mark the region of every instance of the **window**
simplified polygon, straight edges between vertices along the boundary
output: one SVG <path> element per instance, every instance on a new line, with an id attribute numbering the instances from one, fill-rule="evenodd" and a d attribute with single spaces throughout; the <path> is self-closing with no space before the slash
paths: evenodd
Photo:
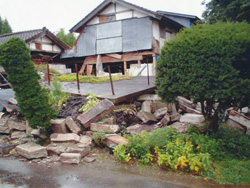
<path id="1" fill-rule="evenodd" d="M 114 21 L 117 20 L 115 18 L 115 14 L 111 14 L 113 15 L 103 15 L 99 16 L 99 20 L 101 24 L 102 23 Z"/>

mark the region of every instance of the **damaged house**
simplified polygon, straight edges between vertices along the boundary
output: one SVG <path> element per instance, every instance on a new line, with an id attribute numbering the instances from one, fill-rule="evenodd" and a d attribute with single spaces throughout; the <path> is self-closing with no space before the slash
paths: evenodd
<path id="1" fill-rule="evenodd" d="M 155 12 L 121 0 L 105 0 L 84 18 L 75 25 L 70 31 L 72 32 L 79 33 L 78 39 L 77 40 L 72 48 L 65 51 L 61 56 L 63 62 L 70 66 L 76 63 L 81 67 L 80 74 L 95 75 L 103 75 L 107 70 L 107 65 L 110 65 L 112 73 L 116 73 L 120 72 L 126 75 L 136 75 L 143 74 L 143 70 L 146 66 L 148 64 L 150 75 L 155 75 L 155 69 L 158 56 L 159 58 L 160 50 L 164 43 L 172 38 L 184 27 L 190 28 L 198 19 L 196 16 L 185 15 L 181 14 L 159 11 Z"/>
<path id="2" fill-rule="evenodd" d="M 46 28 L 44 27 L 45 28 L 35 30 L 31 30 L 27 31 L 12 33 L 1 35 L 0 36 L 0 45 L 1 45 L 6 42 L 11 38 L 15 37 L 24 40 L 29 47 L 31 51 L 32 61 L 36 64 L 52 63 L 54 64 L 50 64 L 50 68 L 56 69 L 59 72 L 63 74 L 67 73 L 71 73 L 71 69 L 66 69 L 66 66 L 62 64 L 57 64 L 60 63 L 60 54 L 65 51 L 68 47 L 65 43 L 64 43 Z M 1 70 L 3 68 L 0 68 L 0 72 Z"/>

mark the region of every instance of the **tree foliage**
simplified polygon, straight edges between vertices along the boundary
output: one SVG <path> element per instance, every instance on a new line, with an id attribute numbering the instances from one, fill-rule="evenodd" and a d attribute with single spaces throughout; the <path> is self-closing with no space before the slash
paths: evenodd
<path id="1" fill-rule="evenodd" d="M 0 18 L 0 34 L 5 34 L 12 33 L 12 29 L 10 25 L 9 24 L 7 19 L 2 20 L 1 16 Z"/>
<path id="2" fill-rule="evenodd" d="M 60 31 L 55 35 L 66 44 L 71 47 L 72 47 L 76 39 L 73 33 L 70 33 L 66 34 L 64 29 L 62 28 L 61 27 Z"/>
<path id="3" fill-rule="evenodd" d="M 249 23 L 250 23 L 250 1 L 248 0 L 211 0 L 210 2 L 206 4 L 206 9 L 203 14 L 203 16 L 206 22 L 210 23 L 214 23 L 217 21 L 234 21 L 232 22 L 239 21 L 237 22 L 245 21 Z"/>
<path id="4" fill-rule="evenodd" d="M 56 112 L 48 105 L 48 95 L 47 90 L 43 89 L 40 85 L 38 81 L 40 77 L 34 68 L 34 64 L 31 60 L 30 51 L 27 46 L 25 42 L 18 38 L 12 38 L 7 42 L 0 46 L 0 65 L 2 65 L 8 75 L 9 82 L 10 82 L 17 98 L 18 104 L 22 112 L 25 116 L 29 123 L 32 128 L 38 128 L 38 127 L 46 129 L 50 128 L 50 119 Z"/>
<path id="5" fill-rule="evenodd" d="M 215 133 L 218 128 L 217 121 L 221 111 L 231 106 L 239 106 L 240 103 L 249 101 L 250 93 L 250 25 L 245 23 L 231 23 L 220 23 L 194 26 L 190 29 L 185 29 L 181 32 L 171 41 L 165 44 L 162 50 L 157 66 L 159 72 L 156 78 L 156 85 L 158 89 L 158 93 L 165 102 L 174 102 L 177 96 L 183 96 L 194 99 L 197 102 L 201 102 L 203 114 L 207 120 L 212 120 L 210 127 Z M 219 107 L 215 108 L 214 103 L 219 103 Z"/>

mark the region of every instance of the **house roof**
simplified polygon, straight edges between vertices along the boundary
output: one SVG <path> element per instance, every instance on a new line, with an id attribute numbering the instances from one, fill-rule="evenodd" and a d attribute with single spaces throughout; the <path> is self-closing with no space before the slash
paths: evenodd
<path id="1" fill-rule="evenodd" d="M 132 9 L 145 14 L 152 17 L 160 20 L 161 18 L 161 16 L 160 16 L 155 12 L 139 6 L 122 0 L 104 0 L 103 2 L 92 11 L 85 17 L 81 20 L 74 26 L 70 29 L 70 32 L 77 32 L 81 31 L 79 29 L 86 24 L 92 19 L 99 13 L 101 12 L 108 6 L 112 3 L 116 3 L 121 5 L 130 9 Z"/>
<path id="2" fill-rule="evenodd" d="M 41 29 L 40 29 L 25 31 L 13 33 L 6 34 L 0 35 L 0 45 L 1 45 L 9 40 L 11 38 L 15 38 L 13 37 L 19 38 L 23 40 L 27 43 L 35 39 L 46 35 L 49 38 L 56 44 L 63 49 L 67 49 L 68 47 L 67 45 L 58 38 L 45 27 Z"/>

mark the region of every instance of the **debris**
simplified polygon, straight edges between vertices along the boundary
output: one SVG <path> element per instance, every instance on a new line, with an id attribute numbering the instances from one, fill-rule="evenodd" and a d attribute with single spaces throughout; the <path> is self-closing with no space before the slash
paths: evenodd
<path id="1" fill-rule="evenodd" d="M 113 125 L 102 123 L 91 123 L 90 128 L 91 131 L 95 131 L 97 132 L 101 131 L 109 133 L 118 133 L 120 131 L 120 127 L 117 125 Z"/>
<path id="2" fill-rule="evenodd" d="M 79 142 L 80 140 L 80 136 L 76 135 L 78 134 L 72 133 L 68 133 L 64 134 L 58 133 L 54 133 L 52 134 L 51 134 L 50 138 L 51 142 Z"/>
<path id="3" fill-rule="evenodd" d="M 127 127 L 126 132 L 127 133 L 129 133 L 131 135 L 139 135 L 142 131 L 146 130 L 144 131 L 150 132 L 156 129 L 155 128 L 155 127 L 151 125 L 142 125 L 138 124 L 136 125 L 135 125 Z"/>
<path id="4" fill-rule="evenodd" d="M 137 98 L 137 101 L 144 101 L 149 100 L 156 101 L 160 101 L 161 99 L 158 95 L 154 94 L 144 94 L 146 95 L 142 95 Z"/>
<path id="5" fill-rule="evenodd" d="M 6 126 L 1 126 L 0 129 L 0 134 L 10 134 L 11 132 L 11 130 Z"/>
<path id="6" fill-rule="evenodd" d="M 163 118 L 166 113 L 167 115 L 168 109 L 167 107 L 162 107 L 164 108 L 161 108 L 155 111 L 155 113 L 153 115 L 157 118 L 155 119 L 159 119 L 158 120 Z"/>
<path id="7" fill-rule="evenodd" d="M 196 106 L 197 105 L 193 104 L 193 102 L 183 97 L 179 96 L 175 99 L 178 101 L 179 107 L 182 110 L 188 113 L 202 114 L 201 113 L 201 111 L 196 110 Z"/>
<path id="8" fill-rule="evenodd" d="M 92 145 L 92 138 L 88 136 L 84 135 L 81 135 L 80 138 L 79 143 L 85 145 L 89 146 Z"/>
<path id="9" fill-rule="evenodd" d="M 204 119 L 203 115 L 197 114 L 185 113 L 187 114 L 182 115 L 180 121 L 181 122 L 198 123 L 202 123 Z"/>
<path id="10" fill-rule="evenodd" d="M 169 114 L 166 114 L 163 118 L 159 123 L 160 126 L 164 126 L 168 125 L 171 121 L 171 118 Z"/>
<path id="11" fill-rule="evenodd" d="M 74 121 L 72 117 L 67 117 L 65 121 L 66 126 L 69 128 L 72 133 L 75 133 L 79 135 L 81 132 L 81 130 L 78 126 Z"/>
<path id="12" fill-rule="evenodd" d="M 17 131 L 13 131 L 11 134 L 11 138 L 12 140 L 17 139 L 24 137 L 26 137 L 26 133 L 25 132 Z"/>
<path id="13" fill-rule="evenodd" d="M 250 111 L 250 109 L 247 107 L 245 107 L 241 109 L 241 112 L 244 114 L 248 114 Z"/>
<path id="14" fill-rule="evenodd" d="M 241 114 L 236 111 L 232 110 L 231 110 L 227 113 L 229 113 L 229 119 L 233 120 L 238 123 L 244 126 L 248 129 L 250 128 L 250 118 Z"/>
<path id="15" fill-rule="evenodd" d="M 17 100 L 13 98 L 9 98 L 8 103 L 13 105 L 17 105 L 18 104 Z"/>
<path id="16" fill-rule="evenodd" d="M 137 113 L 137 117 L 141 119 L 144 123 L 152 123 L 157 122 L 157 120 L 152 113 L 143 111 L 141 111 Z"/>
<path id="17" fill-rule="evenodd" d="M 81 154 L 79 153 L 62 153 L 60 156 L 60 162 L 64 164 L 79 164 L 81 160 Z"/>
<path id="18" fill-rule="evenodd" d="M 7 124 L 8 124 L 9 129 L 13 130 L 26 131 L 26 121 L 22 121 L 14 120 L 16 121 L 12 120 L 8 120 Z"/>
<path id="19" fill-rule="evenodd" d="M 116 145 L 123 144 L 128 144 L 128 143 L 125 138 L 119 135 L 109 135 L 111 136 L 106 136 L 108 137 L 104 140 L 106 140 L 106 144 L 108 147 L 112 144 Z"/>
<path id="20" fill-rule="evenodd" d="M 34 129 L 31 131 L 31 135 L 34 135 L 32 136 L 38 137 L 44 139 L 46 138 L 46 135 L 41 134 L 40 129 Z"/>
<path id="21" fill-rule="evenodd" d="M 170 116 L 171 122 L 173 122 L 180 121 L 181 117 L 181 114 L 180 114 L 176 112 L 177 113 L 172 113 Z"/>
<path id="22" fill-rule="evenodd" d="M 87 147 L 80 147 L 82 148 L 78 147 L 68 147 L 66 150 L 67 153 L 79 153 L 81 156 L 81 158 L 87 156 L 89 153 L 91 149 L 90 146 L 85 146 Z"/>
<path id="23" fill-rule="evenodd" d="M 147 100 L 142 103 L 141 110 L 147 112 L 151 112 L 149 113 L 153 112 L 153 102 L 148 100 Z"/>
<path id="24" fill-rule="evenodd" d="M 174 123 L 168 127 L 172 127 L 176 129 L 176 132 L 184 134 L 187 133 L 187 129 L 189 128 L 190 124 L 188 123 L 178 122 L 176 122 Z"/>
<path id="25" fill-rule="evenodd" d="M 18 145 L 16 148 L 17 153 L 22 156 L 28 159 L 43 158 L 47 157 L 48 156 L 47 152 L 46 147 L 43 147 L 34 143 L 25 143 L 27 144 Z"/>
<path id="26" fill-rule="evenodd" d="M 53 119 L 55 120 L 51 120 L 51 124 L 52 124 L 51 128 L 54 133 L 67 133 L 67 131 L 65 123 L 65 119 Z"/>
<path id="27" fill-rule="evenodd" d="M 242 125 L 235 121 L 231 119 L 227 119 L 226 124 L 235 129 L 243 133 L 247 132 L 246 131 L 244 127 Z"/>
<path id="28" fill-rule="evenodd" d="M 92 157 L 84 157 L 83 160 L 88 163 L 92 163 L 92 162 L 96 161 L 96 158 Z"/>
<path id="29" fill-rule="evenodd" d="M 95 105 L 93 108 L 82 114 L 77 117 L 77 119 L 85 128 L 89 128 L 91 123 L 95 122 L 100 118 L 102 118 L 105 114 L 109 113 L 114 110 L 115 107 L 113 103 L 110 101 L 106 99 L 103 100 Z"/>

